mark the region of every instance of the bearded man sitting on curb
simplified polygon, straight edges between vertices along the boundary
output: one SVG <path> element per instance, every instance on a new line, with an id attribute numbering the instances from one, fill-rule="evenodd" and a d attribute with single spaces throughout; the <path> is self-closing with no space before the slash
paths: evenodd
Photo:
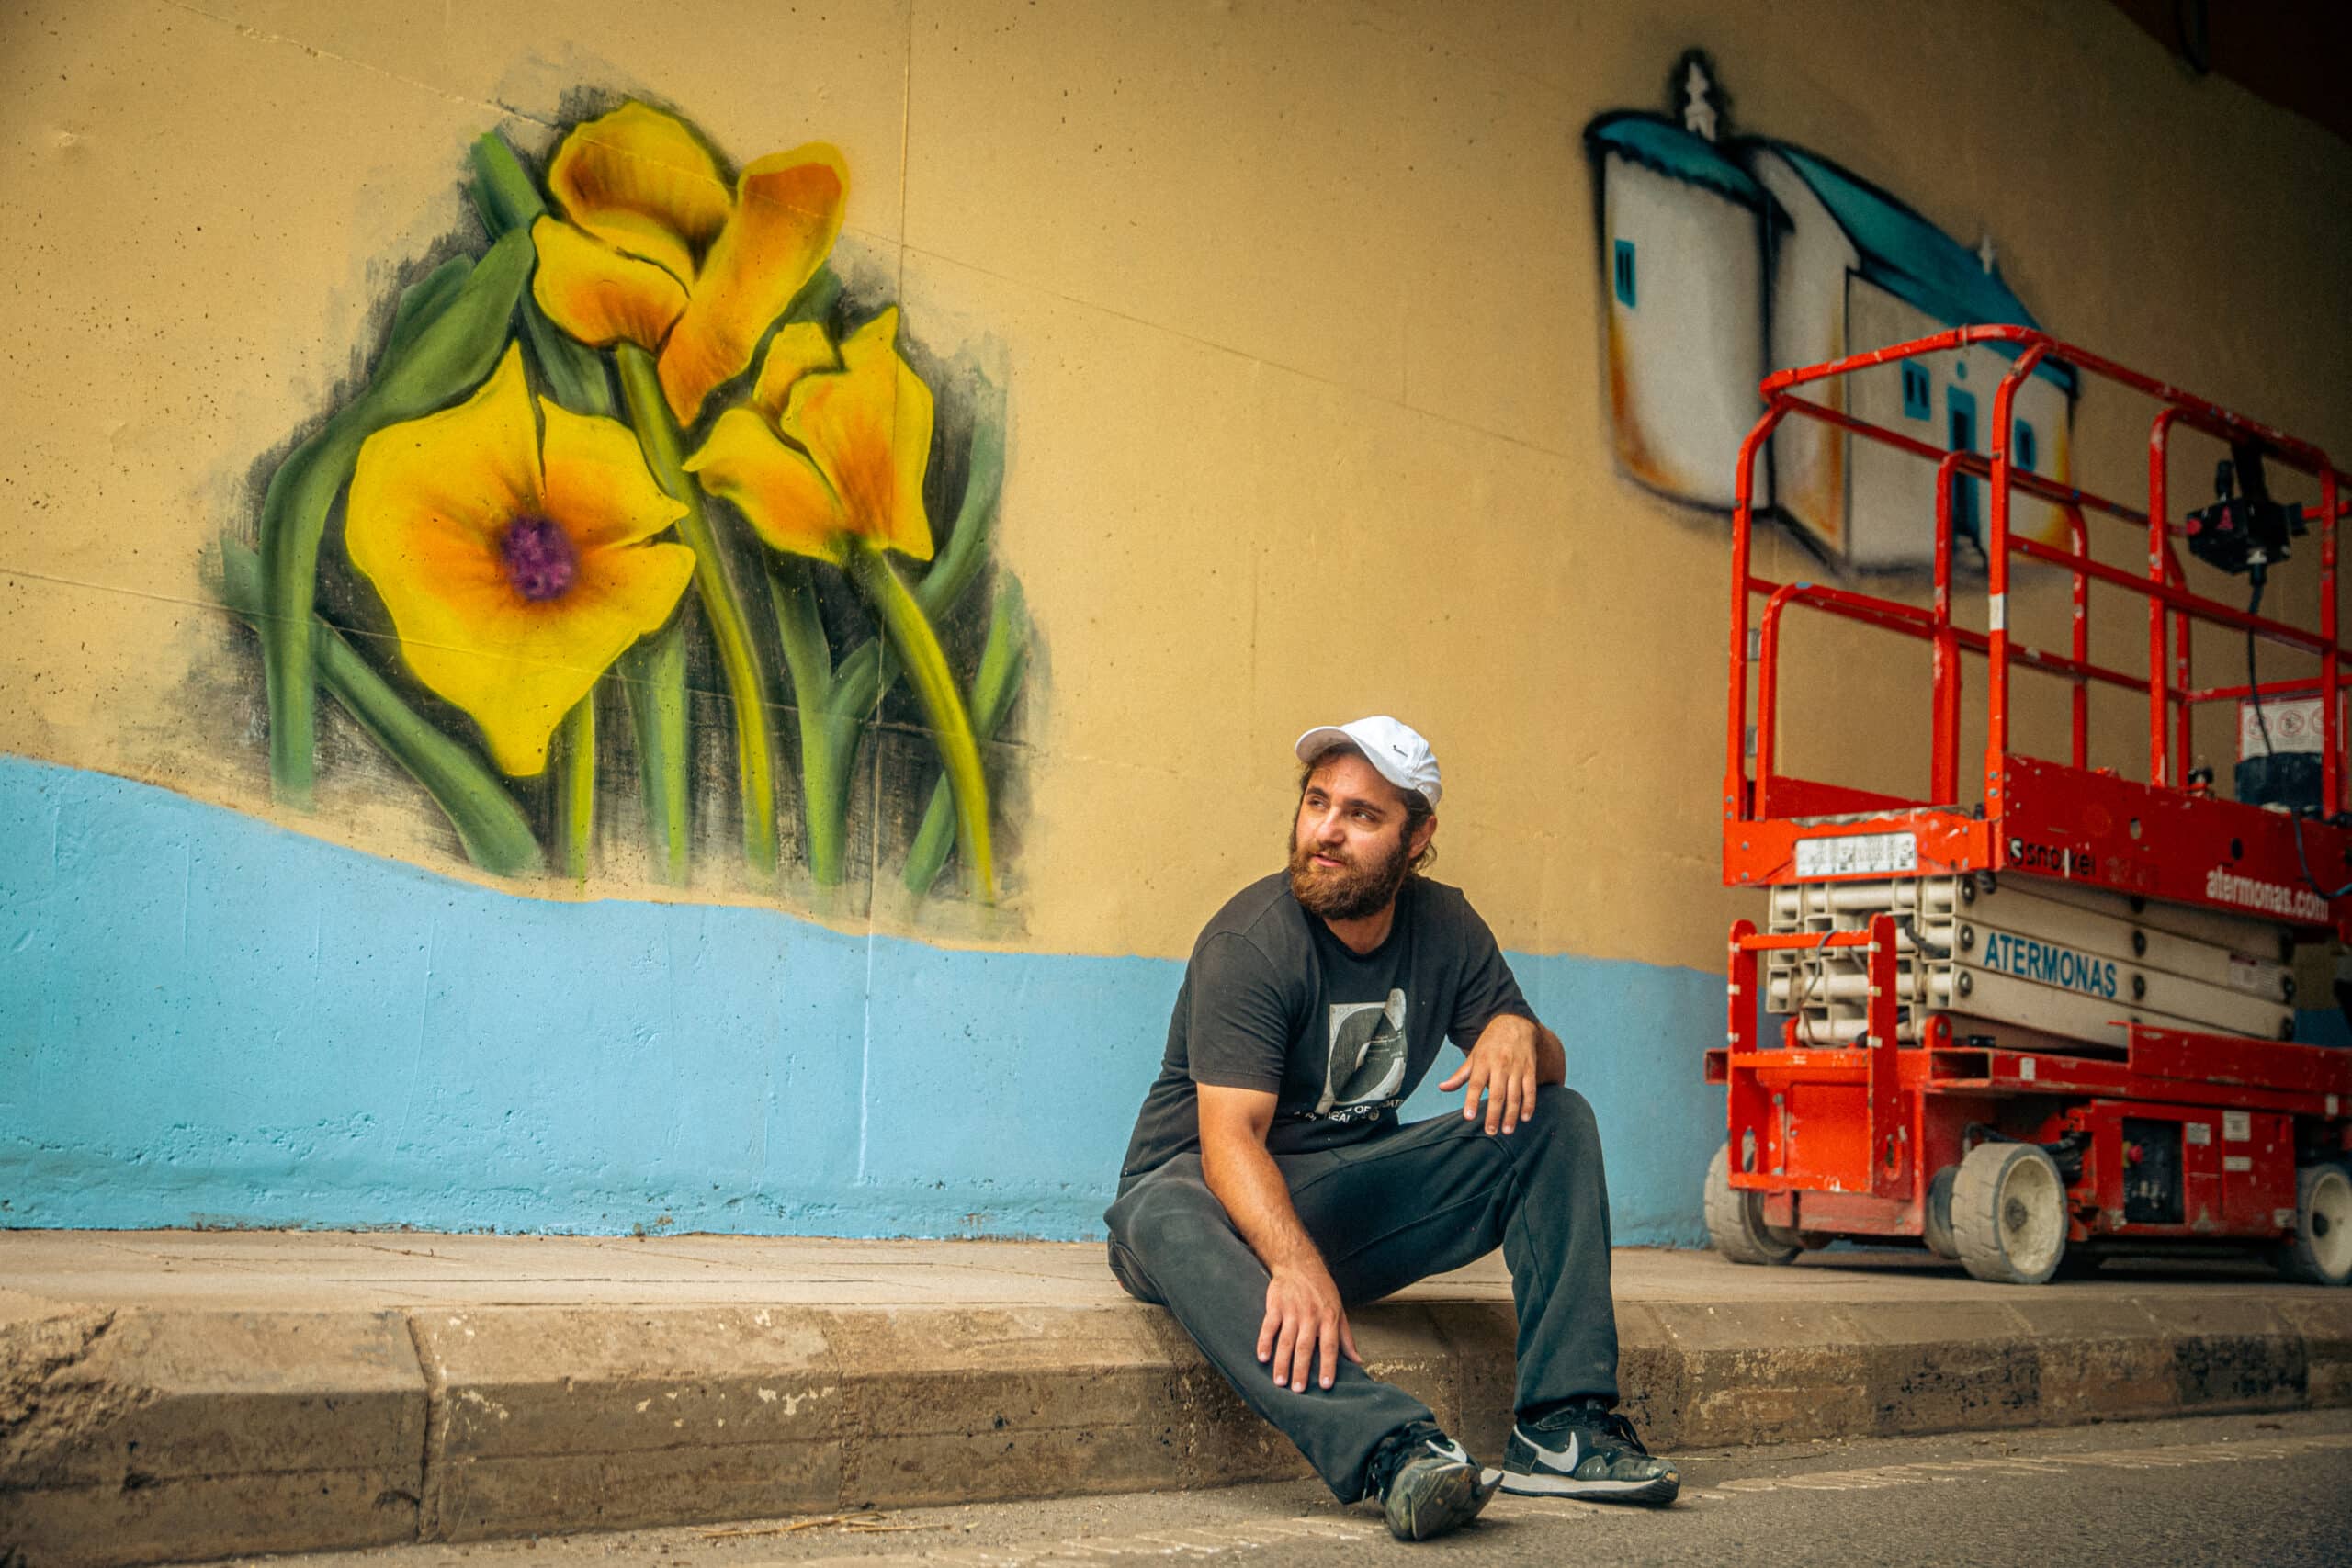
<path id="1" fill-rule="evenodd" d="M 1163 1065 L 1142 1106 L 1107 1220 L 1112 1269 L 1130 1294 L 1166 1305 L 1248 1404 L 1295 1441 L 1342 1503 L 1376 1496 L 1396 1537 L 1427 1540 L 1474 1518 L 1498 1485 L 1511 1493 L 1664 1505 L 1678 1494 L 1678 1471 L 1649 1454 L 1614 1406 L 1618 1353 L 1611 1293 L 1609 1215 L 1599 1136 L 1589 1105 L 1567 1087 L 1562 1043 L 1535 1020 L 1489 930 L 1458 890 L 1418 875 L 1431 855 L 1441 775 L 1426 740 L 1403 723 L 1383 716 L 1307 731 L 1295 748 L 1305 767 L 1285 870 L 1251 884 L 1216 914 L 1195 944 L 1172 1016 Z M 1363 1371 L 1345 1311 L 1430 1275 L 1461 1267 L 1501 1246 L 1518 1311 L 1516 1424 L 1500 1472 L 1484 1472 L 1415 1397 Z M 1464 1091 L 1463 1113 L 1400 1125 L 1396 1111 L 1428 1071 L 1444 1036 L 1467 1054 L 1440 1089 Z"/>

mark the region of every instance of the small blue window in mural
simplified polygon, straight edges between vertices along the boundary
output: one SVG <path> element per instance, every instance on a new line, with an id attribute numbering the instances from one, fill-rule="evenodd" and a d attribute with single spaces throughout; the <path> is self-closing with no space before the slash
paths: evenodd
<path id="1" fill-rule="evenodd" d="M 1976 400 L 1972 393 L 1954 386 L 1947 389 L 1947 430 L 1949 449 L 1958 452 L 1976 452 Z M 1954 537 L 1964 537 L 1977 543 L 1981 554 L 1983 547 L 1978 480 L 1972 475 L 1956 473 L 1952 479 Z"/>
<path id="2" fill-rule="evenodd" d="M 2038 444 L 2035 431 L 2030 423 L 2019 421 L 2016 423 L 2013 458 L 2018 467 L 2030 472 L 2036 470 L 2038 460 Z"/>
<path id="3" fill-rule="evenodd" d="M 1634 243 L 1619 238 L 1614 244 L 1613 275 L 1615 298 L 1629 310 L 1636 306 L 1636 262 Z"/>
<path id="4" fill-rule="evenodd" d="M 1924 420 L 1930 418 L 1930 393 L 1928 374 L 1923 367 L 1907 362 L 1902 365 L 1903 411 L 1906 417 Z"/>

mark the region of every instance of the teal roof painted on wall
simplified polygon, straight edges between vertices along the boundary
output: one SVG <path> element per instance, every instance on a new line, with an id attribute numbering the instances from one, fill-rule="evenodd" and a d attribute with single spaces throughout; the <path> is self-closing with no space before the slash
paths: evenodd
<path id="1" fill-rule="evenodd" d="M 1777 205 L 1760 183 L 1712 142 L 1658 116 L 1642 111 L 1621 111 L 1596 118 L 1584 131 L 1588 145 L 1596 151 L 1616 152 L 1656 172 L 1702 186 L 1759 212 L 1770 212 Z"/>
<path id="2" fill-rule="evenodd" d="M 1742 143 L 1779 153 L 1826 207 L 1851 240 L 1860 258 L 1860 273 L 1867 279 L 1951 327 L 1993 322 L 2040 328 L 2040 323 L 1995 273 L 1986 271 L 1978 256 L 1893 195 L 1800 147 L 1757 137 Z M 2075 378 L 2070 367 L 2047 363 L 2038 370 L 2073 393 Z M 2013 357 L 2017 350 L 2005 344 L 1987 344 Z"/>

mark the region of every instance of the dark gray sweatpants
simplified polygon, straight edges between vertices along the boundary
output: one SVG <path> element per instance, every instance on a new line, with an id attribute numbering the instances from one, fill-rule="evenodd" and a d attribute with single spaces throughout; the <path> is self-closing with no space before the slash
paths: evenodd
<path id="1" fill-rule="evenodd" d="M 1487 1135 L 1484 1125 L 1450 1113 L 1335 1150 L 1276 1156 L 1298 1214 L 1349 1305 L 1374 1301 L 1424 1277 L 1461 1267 L 1501 1246 L 1511 1276 L 1518 1317 L 1516 1408 L 1524 1414 L 1579 1395 L 1615 1399 L 1618 1350 L 1611 1292 L 1608 1207 L 1599 1133 L 1589 1103 L 1570 1088 L 1543 1087 L 1534 1111 L 1510 1135 Z M 1409 1422 L 1432 1418 L 1423 1403 L 1344 1360 L 1331 1389 L 1280 1390 L 1256 1355 L 1270 1275 L 1204 1183 L 1197 1152 L 1124 1181 L 1107 1218 L 1112 1269 L 1130 1293 L 1165 1305 L 1250 1406 L 1293 1439 L 1342 1503 L 1364 1495 L 1366 1465 L 1385 1437 Z"/>

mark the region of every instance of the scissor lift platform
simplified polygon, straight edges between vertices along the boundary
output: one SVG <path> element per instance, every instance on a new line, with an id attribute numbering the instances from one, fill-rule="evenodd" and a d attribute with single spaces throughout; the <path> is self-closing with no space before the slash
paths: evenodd
<path id="1" fill-rule="evenodd" d="M 1726 1043 L 1706 1053 L 1706 1080 L 1727 1088 L 1727 1137 L 1706 1178 L 1707 1223 L 1717 1248 L 1738 1262 L 1776 1263 L 1839 1237 L 1916 1238 L 1984 1279 L 2037 1284 L 2117 1247 L 2257 1246 L 2299 1279 L 2352 1281 L 2352 1053 L 2293 1043 L 2293 942 L 2351 932 L 2352 837 L 2343 824 L 2342 657 L 2336 628 L 2335 548 L 2346 479 L 2317 448 L 2030 328 L 1978 325 L 1767 378 L 1765 412 L 1742 448 L 1735 509 L 1724 873 L 1727 886 L 1769 889 L 1768 930 L 1744 919 L 1731 930 Z M 1770 581 L 1751 571 L 1754 473 L 1773 430 L 1790 419 L 1815 420 L 1935 466 L 1935 593 L 1927 606 L 1822 584 Z M 1918 800 L 1782 774 L 1776 766 L 1781 627 L 1792 609 L 1849 620 L 1930 645 L 1929 790 Z M 2190 591 L 2165 493 L 2170 439 L 2181 426 L 2260 454 L 2316 479 L 2321 625 L 2312 630 Z M 2013 465 L 2007 440 L 2018 386 L 2051 363 L 2153 400 L 2147 505 L 2130 507 Z M 2225 798 L 2191 768 L 2191 716 L 2202 704 L 2317 697 L 2321 774 L 2318 809 L 2301 815 Z M 1848 377 L 1974 344 L 2011 357 L 1994 400 L 1989 453 L 1949 452 L 1847 413 L 1848 398 L 1816 395 Z M 2315 657 L 2318 676 L 2201 688 L 2192 683 L 2190 626 L 2203 621 Z M 2011 558 L 2035 560 L 2072 578 L 2074 616 L 2066 652 L 2027 646 L 2008 626 Z M 2149 751 L 2145 783 L 2089 764 L 2088 690 L 2102 683 L 2145 698 Z M 2071 687 L 2071 749 L 2063 762 L 2011 750 L 2009 676 L 2020 667 Z M 2092 661 L 2087 602 L 2095 581 L 2143 599 L 2149 626 L 2144 674 Z M 1971 481 L 1986 491 L 1984 630 L 1954 623 L 1954 496 Z M 1962 805 L 1959 759 L 1963 659 L 1984 660 L 1985 750 L 1981 801 Z M 2086 534 L 2093 518 L 2135 528 L 2148 543 L 2144 575 L 2094 559 Z M 2068 548 L 2011 529 L 2013 496 L 2048 503 L 2066 521 Z M 1764 1013 L 1787 1018 L 1768 1042 Z"/>

